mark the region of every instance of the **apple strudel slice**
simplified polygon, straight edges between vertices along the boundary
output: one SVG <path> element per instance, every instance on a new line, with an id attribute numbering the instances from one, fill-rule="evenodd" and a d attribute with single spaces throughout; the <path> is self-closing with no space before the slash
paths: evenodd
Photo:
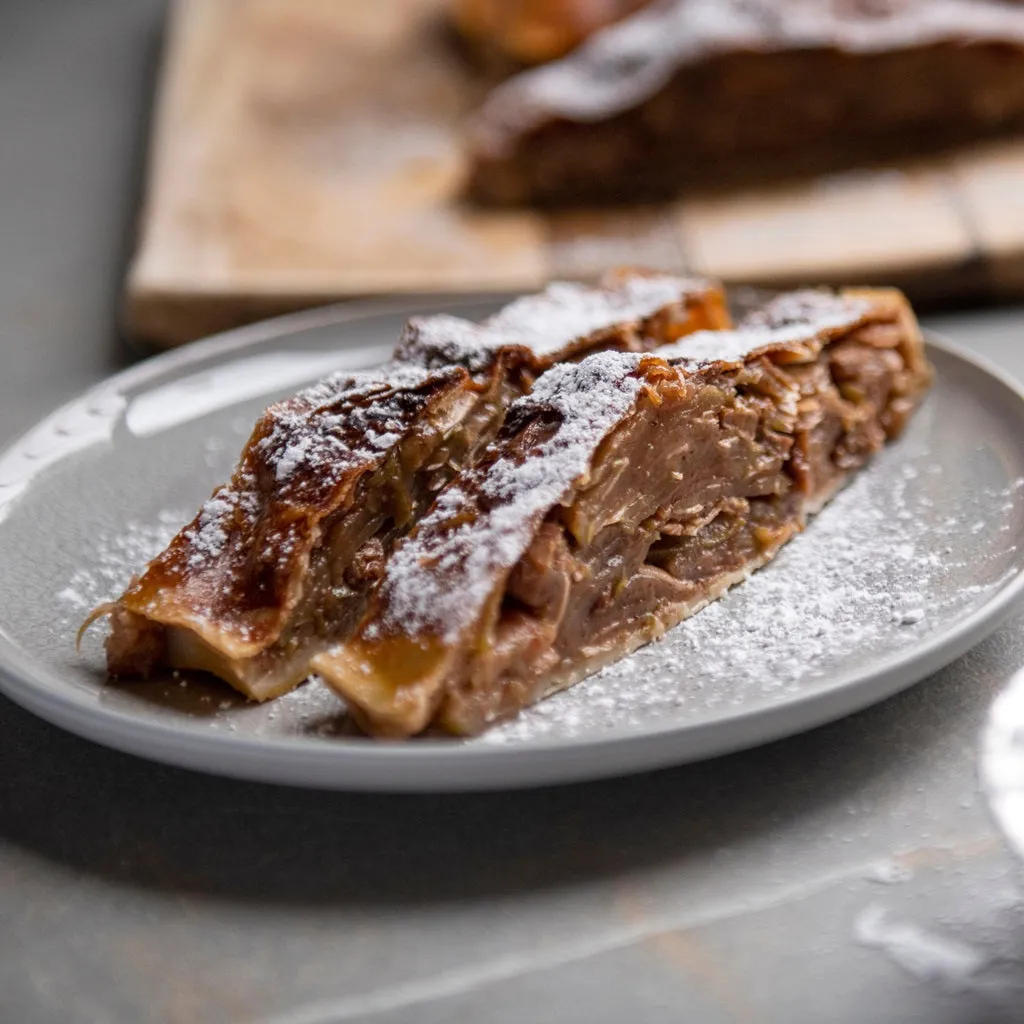
<path id="1" fill-rule="evenodd" d="M 661 634 L 770 560 L 847 477 L 902 428 L 932 376 L 916 321 L 903 296 L 894 291 L 849 291 L 837 294 L 810 291 L 783 296 L 752 314 L 737 331 L 698 333 L 653 354 L 609 352 L 552 368 L 512 407 L 501 432 L 479 462 L 444 490 L 410 537 L 395 550 L 360 628 L 347 643 L 314 659 L 313 668 L 346 702 L 358 725 L 373 735 L 404 737 L 432 728 L 471 735 L 576 681 Z"/>
<path id="2" fill-rule="evenodd" d="M 115 603 L 99 608 L 89 621 L 109 613 L 112 630 L 105 647 L 111 676 L 145 676 L 160 666 L 213 672 L 251 699 L 265 700 L 285 693 L 307 677 L 312 656 L 349 636 L 396 540 L 405 534 L 443 486 L 481 451 L 498 429 L 510 399 L 528 388 L 536 375 L 557 360 L 604 348 L 642 348 L 673 341 L 689 330 L 727 319 L 721 288 L 708 283 L 625 270 L 597 288 L 562 283 L 514 304 L 481 325 L 440 316 L 412 322 L 392 363 L 366 373 L 340 373 L 269 409 L 259 420 L 230 482 L 217 490 L 196 516 Z"/>

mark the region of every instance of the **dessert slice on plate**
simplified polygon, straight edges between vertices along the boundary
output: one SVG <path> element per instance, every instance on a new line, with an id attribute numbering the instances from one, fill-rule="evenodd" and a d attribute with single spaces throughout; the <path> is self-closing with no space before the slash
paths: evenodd
<path id="1" fill-rule="evenodd" d="M 260 418 L 233 475 L 115 603 L 98 608 L 89 621 L 109 613 L 113 630 L 107 641 L 108 669 L 113 676 L 145 676 L 160 666 L 210 671 L 253 699 L 264 700 L 288 691 L 307 677 L 310 658 L 350 635 L 396 539 L 406 533 L 442 487 L 480 452 L 499 428 L 511 396 L 523 393 L 537 374 L 560 358 L 576 358 L 603 348 L 642 349 L 674 340 L 691 329 L 728 322 L 721 289 L 704 282 L 622 271 L 600 288 L 555 284 L 543 295 L 521 300 L 481 325 L 445 316 L 413 321 L 392 363 L 364 373 L 340 373 L 271 408 Z"/>
<path id="2" fill-rule="evenodd" d="M 477 464 L 445 489 L 415 530 L 394 552 L 364 620 L 349 642 L 314 659 L 313 668 L 344 698 L 357 722 L 372 735 L 409 736 L 433 727 L 470 735 L 565 687 L 659 635 L 768 561 L 853 471 L 901 429 L 929 383 L 931 373 L 915 318 L 902 295 L 892 291 L 848 291 L 842 293 L 802 292 L 783 296 L 758 310 L 736 331 L 698 333 L 654 354 L 607 352 L 551 369 L 513 406 L 499 435 Z"/>

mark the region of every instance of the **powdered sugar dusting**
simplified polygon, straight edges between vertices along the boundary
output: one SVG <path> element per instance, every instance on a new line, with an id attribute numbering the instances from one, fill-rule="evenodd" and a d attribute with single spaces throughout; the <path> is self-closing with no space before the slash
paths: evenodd
<path id="1" fill-rule="evenodd" d="M 395 357 L 427 365 L 457 363 L 475 371 L 487 368 L 500 348 L 524 347 L 534 356 L 544 360 L 555 358 L 574 342 L 615 325 L 643 320 L 664 308 L 685 301 L 688 296 L 709 290 L 707 281 L 660 274 L 628 274 L 601 288 L 568 282 L 553 282 L 543 292 L 518 299 L 480 324 L 447 314 L 411 319 Z"/>
<path id="2" fill-rule="evenodd" d="M 415 534 L 395 552 L 389 564 L 382 589 L 385 629 L 416 635 L 425 631 L 436 632 L 452 643 L 466 626 L 475 622 L 487 598 L 529 545 L 538 522 L 551 507 L 565 499 L 577 481 L 588 472 L 593 454 L 602 440 L 632 407 L 642 384 L 633 373 L 642 357 L 636 353 L 599 353 L 577 364 L 560 364 L 541 377 L 532 393 L 512 405 L 509 422 L 536 412 L 557 412 L 560 422 L 555 432 L 523 461 L 507 454 L 485 459 L 482 467 L 471 470 L 442 494 Z"/>
<path id="3" fill-rule="evenodd" d="M 266 463 L 272 467 L 278 483 L 288 481 L 299 468 L 316 473 L 319 478 L 337 478 L 361 462 L 378 457 L 401 437 L 404 392 L 424 387 L 431 381 L 431 373 L 420 368 L 391 363 L 377 371 L 336 373 L 267 411 L 271 429 L 257 442 L 257 449 Z"/>
<path id="4" fill-rule="evenodd" d="M 185 533 L 191 543 L 188 558 L 190 568 L 196 569 L 220 556 L 228 542 L 228 533 L 226 524 L 238 509 L 241 503 L 241 496 L 224 488 L 205 503 L 193 528 L 189 528 Z"/>
<path id="5" fill-rule="evenodd" d="M 862 318 L 871 308 L 871 302 L 867 299 L 823 289 L 803 289 L 781 293 L 748 312 L 743 321 L 745 325 L 778 329 L 794 325 L 810 325 L 819 330 L 829 330 L 847 327 Z"/>
<path id="6" fill-rule="evenodd" d="M 430 317 L 414 317 L 408 323 L 395 354 L 396 358 L 427 366 L 454 364 L 464 365 L 472 371 L 486 370 L 491 364 L 496 350 L 514 343 L 503 331 L 489 331 L 485 325 L 447 314 L 438 314 Z"/>
<path id="7" fill-rule="evenodd" d="M 825 343 L 828 332 L 855 327 L 871 309 L 870 301 L 849 298 L 827 291 L 808 290 L 785 294 L 748 315 L 735 331 L 703 331 L 684 337 L 672 345 L 660 347 L 655 354 L 674 364 L 694 368 L 714 362 L 740 363 L 760 351 L 797 344 Z"/>
<path id="8" fill-rule="evenodd" d="M 628 277 L 616 286 L 596 288 L 570 283 L 554 283 L 539 294 L 518 299 L 487 321 L 489 327 L 528 339 L 531 347 L 540 352 L 556 351 L 574 339 L 624 320 L 634 320 L 649 316 L 666 306 L 684 300 L 688 293 L 707 287 L 705 283 L 664 275 L 637 275 Z"/>

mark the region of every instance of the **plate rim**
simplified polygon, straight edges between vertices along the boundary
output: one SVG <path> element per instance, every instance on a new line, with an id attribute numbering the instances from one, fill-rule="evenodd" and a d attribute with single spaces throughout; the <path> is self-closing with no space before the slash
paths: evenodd
<path id="1" fill-rule="evenodd" d="M 95 698 L 61 683 L 57 671 L 41 665 L 0 630 L 0 693 L 48 722 L 89 740 L 158 762 L 246 780 L 319 788 L 403 792 L 463 791 L 549 785 L 621 775 L 692 762 L 768 743 L 842 718 L 910 687 L 965 653 L 999 627 L 1024 601 L 1024 564 L 977 608 L 948 628 L 881 661 L 867 675 L 852 668 L 834 676 L 825 687 L 785 699 L 719 712 L 687 726 L 675 723 L 625 727 L 606 736 L 542 737 L 519 744 L 466 744 L 456 741 L 420 740 L 410 744 L 342 743 L 331 739 L 203 733 L 96 704 Z M 240 327 L 145 360 L 90 387 L 29 427 L 0 450 L 0 466 L 12 459 L 41 426 L 95 393 L 124 392 L 192 366 L 305 331 L 383 316 L 406 316 L 432 308 L 457 309 L 502 300 L 507 292 L 406 301 L 372 300 L 319 307 Z M 928 346 L 992 379 L 1015 399 L 1024 417 L 1024 385 L 989 359 L 929 331 L 924 331 Z M 732 726 L 737 734 L 729 742 L 715 736 Z"/>

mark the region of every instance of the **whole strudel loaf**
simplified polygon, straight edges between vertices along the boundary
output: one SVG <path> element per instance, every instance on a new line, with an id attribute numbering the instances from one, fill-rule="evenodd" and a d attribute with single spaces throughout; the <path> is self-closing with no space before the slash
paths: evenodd
<path id="1" fill-rule="evenodd" d="M 480 202 L 496 204 L 567 204 L 663 199 L 685 189 L 847 168 L 867 161 L 922 154 L 966 141 L 1024 129 L 1024 6 L 1002 0 L 662 0 L 598 34 L 565 59 L 522 73 L 499 86 L 486 101 L 471 128 L 469 193 Z"/>

